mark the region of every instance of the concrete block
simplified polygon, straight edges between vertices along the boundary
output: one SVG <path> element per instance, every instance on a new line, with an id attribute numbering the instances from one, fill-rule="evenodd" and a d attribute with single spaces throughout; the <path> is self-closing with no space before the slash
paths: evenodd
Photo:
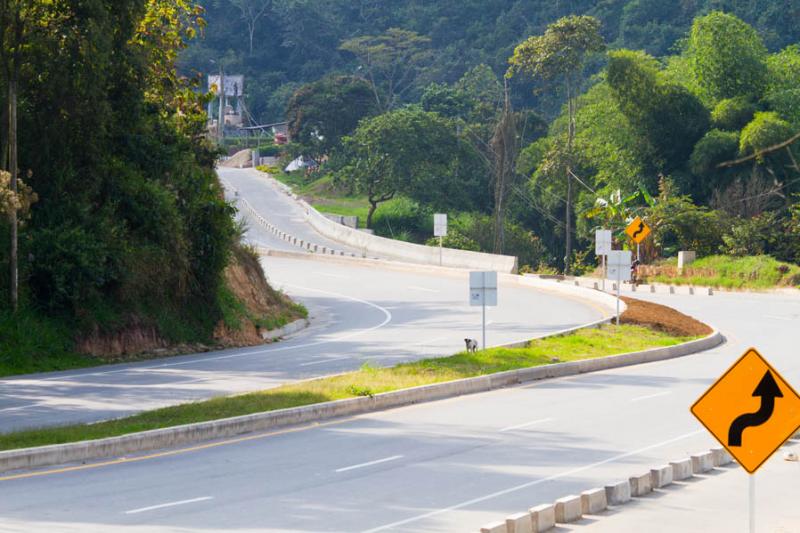
<path id="1" fill-rule="evenodd" d="M 596 282 L 594 282 L 593 285 L 593 289 L 595 290 L 599 290 L 599 284 Z"/>
<path id="2" fill-rule="evenodd" d="M 712 457 L 712 462 L 715 467 L 724 466 L 730 464 L 733 460 L 732 456 L 724 448 L 720 447 L 711 449 Z"/>
<path id="3" fill-rule="evenodd" d="M 637 290 L 637 286 L 634 282 L 633 284 L 632 282 L 631 287 L 632 292 L 636 292 Z"/>
<path id="4" fill-rule="evenodd" d="M 555 505 L 555 519 L 557 523 L 570 523 L 581 519 L 582 515 L 582 506 L 581 497 L 576 495 L 571 495 L 566 497 L 556 500 Z"/>
<path id="5" fill-rule="evenodd" d="M 650 287 L 650 291 L 651 293 L 655 293 L 656 292 L 656 288 L 655 285 L 651 284 Z"/>
<path id="6" fill-rule="evenodd" d="M 549 530 L 555 527 L 555 506 L 552 504 L 544 504 L 531 508 L 529 511 L 532 521 L 532 533 L 541 533 Z"/>
<path id="7" fill-rule="evenodd" d="M 711 451 L 693 455 L 691 457 L 693 473 L 696 474 L 702 473 L 710 471 L 713 467 L 713 456 Z"/>
<path id="8" fill-rule="evenodd" d="M 506 518 L 506 529 L 507 533 L 531 533 L 532 529 L 532 521 L 531 514 L 527 512 L 512 515 Z"/>
<path id="9" fill-rule="evenodd" d="M 675 294 L 675 287 L 673 286 L 669 286 L 669 293 L 671 294 Z"/>
<path id="10" fill-rule="evenodd" d="M 494 522 L 484 526 L 480 528 L 480 533 L 507 533 L 506 522 Z"/>
<path id="11" fill-rule="evenodd" d="M 669 462 L 673 470 L 673 480 L 683 480 L 692 477 L 693 473 L 693 467 L 691 458 L 687 458 L 679 461 Z"/>
<path id="12" fill-rule="evenodd" d="M 631 498 L 631 487 L 629 481 L 622 481 L 614 484 L 605 486 L 606 497 L 608 505 L 620 505 L 628 502 Z"/>
<path id="13" fill-rule="evenodd" d="M 679 251 L 678 256 L 678 270 L 680 271 L 686 266 L 692 263 L 696 260 L 696 251 Z"/>
<path id="14" fill-rule="evenodd" d="M 709 287 L 708 290 L 708 296 L 712 296 L 714 295 L 714 291 L 713 288 Z"/>
<path id="15" fill-rule="evenodd" d="M 582 513 L 585 514 L 597 514 L 607 509 L 607 498 L 605 489 L 601 488 L 596 488 L 581 493 Z"/>
<path id="16" fill-rule="evenodd" d="M 327 252 L 327 248 L 323 246 L 321 249 L 321 253 L 324 254 L 328 253 Z"/>
<path id="17" fill-rule="evenodd" d="M 652 481 L 650 471 L 645 474 L 634 476 L 629 478 L 631 494 L 634 497 L 640 497 L 652 492 Z"/>
<path id="18" fill-rule="evenodd" d="M 673 469 L 671 465 L 664 465 L 651 470 L 651 481 L 653 488 L 661 488 L 673 483 Z"/>
<path id="19" fill-rule="evenodd" d="M 689 289 L 689 293 L 690 295 L 694 295 L 695 294 L 695 290 L 693 286 L 692 288 L 690 285 Z"/>

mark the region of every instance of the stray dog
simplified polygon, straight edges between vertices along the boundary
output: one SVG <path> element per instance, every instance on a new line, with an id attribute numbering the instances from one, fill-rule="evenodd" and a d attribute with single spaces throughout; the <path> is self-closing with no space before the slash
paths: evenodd
<path id="1" fill-rule="evenodd" d="M 467 339 L 464 339 L 466 346 L 466 350 L 471 353 L 476 353 L 476 352 L 478 348 L 478 341 L 475 339 L 465 338 Z"/>

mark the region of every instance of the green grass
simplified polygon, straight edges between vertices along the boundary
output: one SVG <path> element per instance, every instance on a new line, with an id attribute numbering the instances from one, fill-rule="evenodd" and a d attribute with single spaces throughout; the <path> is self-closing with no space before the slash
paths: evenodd
<path id="1" fill-rule="evenodd" d="M 86 425 L 79 425 L 24 431 L 0 435 L 0 450 L 4 450 L 116 436 L 135 432 L 312 404 L 341 399 L 372 395 L 411 387 L 548 364 L 555 358 L 565 361 L 593 358 L 627 352 L 678 344 L 693 339 L 685 337 L 676 337 L 641 326 L 624 325 L 582 330 L 569 335 L 532 341 L 528 347 L 515 349 L 496 348 L 473 354 L 461 353 L 448 357 L 428 359 L 387 368 L 364 366 L 360 370 L 341 375 L 290 384 L 265 391 L 174 406 L 146 412 L 126 418 Z"/>
<path id="2" fill-rule="evenodd" d="M 683 275 L 679 275 L 668 267 L 659 269 L 662 273 L 648 277 L 648 281 L 652 281 L 682 285 L 702 285 L 733 289 L 767 289 L 777 287 L 795 287 L 800 285 L 800 266 L 781 262 L 769 256 L 734 257 L 717 255 L 699 259 L 684 269 Z M 676 266 L 674 259 L 664 265 Z"/>
<path id="3" fill-rule="evenodd" d="M 91 367 L 103 363 L 94 358 L 75 353 L 72 349 L 73 344 L 68 327 L 56 320 L 43 318 L 29 309 L 21 309 L 16 315 L 6 311 L 0 313 L 0 376 L 6 376 Z"/>

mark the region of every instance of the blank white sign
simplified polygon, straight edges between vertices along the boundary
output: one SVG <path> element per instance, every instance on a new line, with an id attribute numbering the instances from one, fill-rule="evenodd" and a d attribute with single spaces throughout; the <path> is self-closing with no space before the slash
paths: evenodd
<path id="1" fill-rule="evenodd" d="M 447 214 L 434 214 L 434 237 L 443 237 L 447 236 Z"/>
<path id="2" fill-rule="evenodd" d="M 596 250 L 595 254 L 598 256 L 607 255 L 612 251 L 612 234 L 611 230 L 605 230 L 601 229 L 596 231 Z"/>
<path id="3" fill-rule="evenodd" d="M 497 272 L 470 272 L 470 306 L 497 306 Z"/>

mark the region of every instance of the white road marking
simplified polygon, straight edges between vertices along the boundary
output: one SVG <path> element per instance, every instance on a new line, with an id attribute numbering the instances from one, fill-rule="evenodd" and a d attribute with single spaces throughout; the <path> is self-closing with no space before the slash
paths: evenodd
<path id="1" fill-rule="evenodd" d="M 427 287 L 413 286 L 414 285 L 406 287 L 408 288 L 408 289 L 425 292 L 434 293 L 439 293 L 440 291 L 435 289 L 425 288 Z"/>
<path id="2" fill-rule="evenodd" d="M 39 404 L 27 404 L 25 405 L 0 409 L 0 412 L 7 412 L 12 411 L 21 410 L 29 408 L 34 407 Z"/>
<path id="3" fill-rule="evenodd" d="M 504 432 L 511 431 L 518 429 L 520 429 L 534 425 L 547 422 L 554 420 L 553 418 L 546 418 L 542 419 L 511 426 L 501 429 L 500 432 Z"/>
<path id="4" fill-rule="evenodd" d="M 135 509 L 123 512 L 125 514 L 135 514 L 148 511 L 171 507 L 193 503 L 204 501 L 208 501 L 214 498 L 211 496 L 201 497 L 192 499 L 166 503 L 152 506 Z"/>
<path id="5" fill-rule="evenodd" d="M 546 477 L 524 483 L 499 491 L 456 504 L 449 507 L 432 511 L 371 529 L 362 531 L 362 533 L 375 533 L 391 529 L 411 523 L 466 507 L 501 496 L 565 477 L 570 477 L 587 470 L 646 452 L 656 448 L 662 447 L 705 432 L 704 429 L 698 430 L 655 444 L 629 452 L 610 457 L 604 460 L 579 467 Z"/>
<path id="6" fill-rule="evenodd" d="M 299 366 L 302 367 L 317 365 L 336 361 L 349 360 L 353 358 L 349 357 L 343 357 L 329 358 L 322 360 L 314 361 L 300 364 Z"/>
<path id="7" fill-rule="evenodd" d="M 387 308 L 371 302 L 343 294 L 308 287 L 286 284 L 287 286 L 343 298 L 375 308 L 384 314 L 384 320 L 378 325 L 340 335 L 331 339 L 302 344 L 287 346 L 279 346 L 275 348 L 243 352 L 227 355 L 194 359 L 149 366 L 133 366 L 122 369 L 87 373 L 78 373 L 53 377 L 36 379 L 36 381 L 66 380 L 114 374 L 135 371 L 142 371 L 202 363 L 212 361 L 225 360 L 310 347 L 333 343 L 359 336 L 381 328 L 392 320 L 392 315 Z M 0 384 L 7 384 L 16 382 L 13 378 L 8 380 L 0 380 Z"/>
<path id="8" fill-rule="evenodd" d="M 318 271 L 314 271 L 314 275 L 343 279 L 348 279 L 351 277 L 344 275 L 336 274 Z"/>
<path id="9" fill-rule="evenodd" d="M 787 317 L 788 316 L 768 315 L 764 315 L 765 318 L 780 320 L 788 321 L 792 321 L 796 320 L 797 316 L 793 316 Z"/>
<path id="10" fill-rule="evenodd" d="M 632 399 L 631 398 L 631 402 L 636 402 L 649 399 L 665 396 L 671 394 L 671 391 L 664 391 L 666 392 L 662 392 L 643 396 L 636 397 Z"/>
<path id="11" fill-rule="evenodd" d="M 334 470 L 338 473 L 343 472 L 374 465 L 388 462 L 396 460 L 405 457 L 402 455 L 397 455 L 373 461 L 355 465 L 341 468 Z"/>

